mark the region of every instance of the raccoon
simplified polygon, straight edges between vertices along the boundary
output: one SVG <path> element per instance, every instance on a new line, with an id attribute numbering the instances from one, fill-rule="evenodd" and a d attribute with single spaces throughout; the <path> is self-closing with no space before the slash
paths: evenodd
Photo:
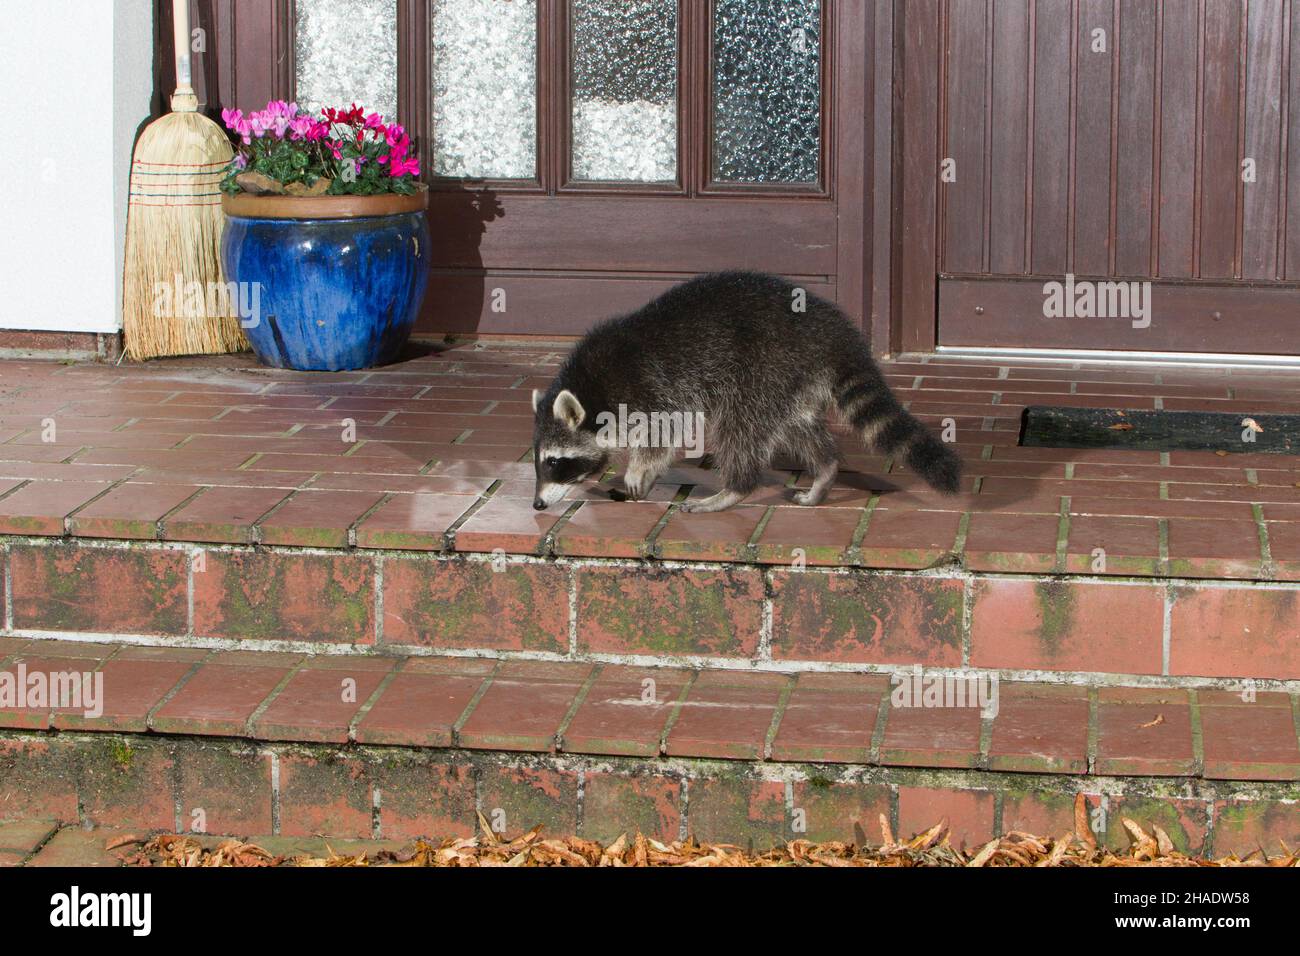
<path id="1" fill-rule="evenodd" d="M 626 497 L 641 500 L 680 451 L 661 442 L 631 441 L 622 450 L 604 425 L 623 408 L 649 413 L 703 413 L 708 451 L 721 475 L 722 490 L 708 498 L 682 504 L 682 511 L 713 512 L 730 508 L 752 493 L 775 458 L 785 456 L 801 462 L 812 474 L 811 488 L 792 493 L 797 505 L 820 504 L 835 481 L 839 457 L 825 414 L 832 405 L 870 447 L 897 456 L 938 491 L 953 495 L 960 489 L 960 459 L 903 408 L 890 391 L 862 333 L 834 305 L 776 276 L 735 271 L 701 275 L 673 288 L 635 312 L 608 320 L 590 330 L 577 344 L 546 391 L 534 391 L 535 509 L 544 510 L 564 497 L 570 484 L 603 474 L 615 450 L 626 451 Z"/>

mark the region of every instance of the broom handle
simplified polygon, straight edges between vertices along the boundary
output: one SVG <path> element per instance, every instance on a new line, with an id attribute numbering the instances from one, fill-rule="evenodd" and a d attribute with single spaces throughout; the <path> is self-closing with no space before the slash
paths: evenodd
<path id="1" fill-rule="evenodd" d="M 195 112 L 198 107 L 197 97 L 192 85 L 191 59 L 190 55 L 191 43 L 188 0 L 173 0 L 174 47 L 177 87 L 171 99 L 171 108 L 173 112 Z"/>

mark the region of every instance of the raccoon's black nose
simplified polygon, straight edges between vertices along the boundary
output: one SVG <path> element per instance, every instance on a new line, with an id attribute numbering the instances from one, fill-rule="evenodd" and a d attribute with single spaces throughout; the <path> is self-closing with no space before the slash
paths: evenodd
<path id="1" fill-rule="evenodd" d="M 547 509 L 547 504 L 542 498 L 535 498 L 533 504 L 534 510 L 542 511 Z"/>

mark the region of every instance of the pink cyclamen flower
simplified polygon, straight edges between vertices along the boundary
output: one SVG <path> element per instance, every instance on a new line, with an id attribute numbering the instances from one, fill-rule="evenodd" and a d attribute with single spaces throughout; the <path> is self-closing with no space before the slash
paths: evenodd
<path id="1" fill-rule="evenodd" d="M 408 174 L 417 176 L 421 173 L 418 159 L 412 158 L 392 158 L 389 164 L 389 173 L 392 178 L 399 178 Z"/>
<path id="2" fill-rule="evenodd" d="M 301 114 L 289 121 L 289 127 L 291 139 L 296 140 L 306 140 L 316 124 L 316 121 L 308 114 Z"/>

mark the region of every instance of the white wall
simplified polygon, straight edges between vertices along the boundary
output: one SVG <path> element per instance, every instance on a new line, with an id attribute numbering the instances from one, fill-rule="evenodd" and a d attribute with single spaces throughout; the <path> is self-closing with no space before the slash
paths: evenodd
<path id="1" fill-rule="evenodd" d="M 148 0 L 41 0 L 4 5 L 5 28 L 0 31 L 0 114 L 25 127 L 17 143 L 39 149 L 32 158 L 10 156 L 10 177 L 30 161 L 33 167 L 0 191 L 0 289 L 0 328 L 112 333 L 121 327 L 120 288 L 131 153 L 137 126 L 148 116 L 152 60 L 152 3 Z"/>

